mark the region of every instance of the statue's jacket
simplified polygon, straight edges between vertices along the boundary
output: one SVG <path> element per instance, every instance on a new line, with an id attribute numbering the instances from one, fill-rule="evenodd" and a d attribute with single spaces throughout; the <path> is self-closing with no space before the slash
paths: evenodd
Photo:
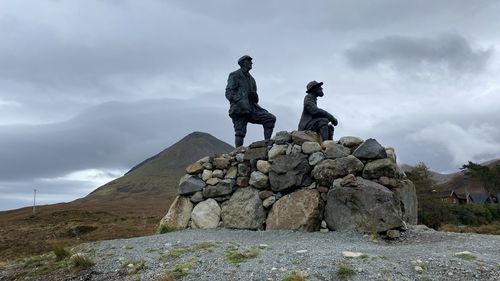
<path id="1" fill-rule="evenodd" d="M 318 118 L 325 118 L 329 120 L 333 119 L 332 115 L 326 111 L 322 109 L 317 107 L 317 96 L 309 93 L 304 98 L 303 110 L 299 124 L 298 130 L 305 130 L 309 127 L 308 123 Z"/>
<path id="2" fill-rule="evenodd" d="M 254 78 L 249 73 L 245 73 L 240 69 L 229 74 L 228 81 L 225 94 L 230 103 L 229 116 L 245 114 L 251 114 L 254 108 L 260 108 L 257 104 L 258 100 L 257 89 L 256 83 Z"/>

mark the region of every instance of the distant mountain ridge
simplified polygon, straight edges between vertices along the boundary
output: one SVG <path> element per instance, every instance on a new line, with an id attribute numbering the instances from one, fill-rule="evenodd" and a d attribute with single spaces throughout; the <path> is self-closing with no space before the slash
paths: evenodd
<path id="1" fill-rule="evenodd" d="M 123 176 L 108 183 L 96 189 L 87 196 L 77 201 L 104 201 L 130 199 L 173 199 L 176 194 L 175 189 L 181 176 L 185 173 L 184 169 L 188 165 L 206 156 L 227 153 L 234 149 L 232 146 L 218 139 L 207 133 L 201 132 L 193 132 L 159 153 L 143 161 L 135 166 Z"/>
<path id="2" fill-rule="evenodd" d="M 442 184 L 461 174 L 463 173 L 460 171 L 454 173 L 446 174 L 439 173 L 431 170 L 428 171 L 432 174 L 431 175 L 433 180 L 438 184 Z M 405 172 L 411 171 L 411 170 L 415 168 L 415 166 L 413 166 L 405 164 L 400 164 L 399 167 Z"/>

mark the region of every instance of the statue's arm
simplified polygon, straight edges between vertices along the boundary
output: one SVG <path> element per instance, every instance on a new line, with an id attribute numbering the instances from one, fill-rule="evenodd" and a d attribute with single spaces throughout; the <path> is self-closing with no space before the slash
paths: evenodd
<path id="1" fill-rule="evenodd" d="M 252 77 L 251 76 L 254 91 L 252 91 L 249 93 L 249 97 L 250 101 L 254 103 L 258 103 L 259 99 L 257 92 L 257 86 L 254 78 Z"/>
<path id="2" fill-rule="evenodd" d="M 322 109 L 317 106 L 316 103 L 311 100 L 309 100 L 306 98 L 304 102 L 304 108 L 309 114 L 315 118 L 326 118 L 330 121 L 335 125 L 337 124 L 337 119 L 332 115 L 325 110 Z"/>
<path id="3" fill-rule="evenodd" d="M 225 95 L 227 99 L 231 102 L 233 102 L 237 100 L 237 92 L 239 85 L 238 81 L 234 74 L 230 74 L 228 78 Z"/>

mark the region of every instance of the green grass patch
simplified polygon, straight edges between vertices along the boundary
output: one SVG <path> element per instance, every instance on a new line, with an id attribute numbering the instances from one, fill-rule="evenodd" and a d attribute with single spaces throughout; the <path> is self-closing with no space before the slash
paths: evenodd
<path id="1" fill-rule="evenodd" d="M 91 267 L 96 263 L 89 257 L 84 254 L 79 253 L 72 256 L 71 257 L 71 264 L 73 268 L 81 270 L 84 269 Z"/>
<path id="2" fill-rule="evenodd" d="M 305 281 L 306 279 L 304 275 L 300 273 L 296 272 L 292 272 L 283 278 L 282 281 Z"/>
<path id="3" fill-rule="evenodd" d="M 356 272 L 351 266 L 345 265 L 340 265 L 338 269 L 336 270 L 336 274 L 339 279 L 344 280 L 349 279 L 347 278 L 351 277 L 356 274 Z"/>
<path id="4" fill-rule="evenodd" d="M 162 234 L 176 231 L 180 230 L 178 228 L 165 225 L 160 225 L 157 232 L 160 234 Z"/>
<path id="5" fill-rule="evenodd" d="M 39 256 L 30 256 L 32 257 L 25 258 L 22 262 L 24 266 L 29 267 L 37 267 L 43 265 L 43 264 L 45 260 L 43 257 Z"/>
<path id="6" fill-rule="evenodd" d="M 53 248 L 53 253 L 55 254 L 57 262 L 58 261 L 60 261 L 70 256 L 70 252 L 67 250 L 66 250 L 64 246 L 60 245 L 54 245 Z"/>
<path id="7" fill-rule="evenodd" d="M 145 261 L 143 260 L 130 260 L 126 262 L 121 266 L 121 270 L 127 274 L 130 275 L 138 274 L 144 272 L 146 268 Z"/>
<path id="8" fill-rule="evenodd" d="M 463 260 L 473 260 L 477 258 L 471 253 L 469 252 L 461 252 L 456 254 L 455 255 L 455 256 Z"/>
<path id="9" fill-rule="evenodd" d="M 190 250 L 189 249 L 188 247 L 177 247 L 179 248 L 174 248 L 160 255 L 159 260 L 163 262 L 166 261 L 179 258 L 181 256 Z"/>
<path id="10" fill-rule="evenodd" d="M 196 259 L 192 259 L 190 260 L 176 265 L 173 271 L 175 276 L 178 277 L 183 277 L 187 275 L 188 273 L 194 266 L 197 262 L 197 260 Z"/>
<path id="11" fill-rule="evenodd" d="M 226 261 L 232 264 L 238 264 L 244 262 L 249 259 L 254 258 L 258 256 L 260 252 L 258 248 L 252 248 L 245 250 L 241 251 L 237 250 L 230 250 L 225 254 L 224 259 Z"/>
<path id="12" fill-rule="evenodd" d="M 163 275 L 156 279 L 156 281 L 173 281 L 181 279 L 189 274 L 189 272 L 195 265 L 198 261 L 195 259 L 191 259 L 191 260 L 181 263 L 177 264 L 173 269 L 166 272 Z"/>
<path id="13" fill-rule="evenodd" d="M 213 251 L 213 249 L 216 245 L 217 244 L 213 241 L 203 241 L 205 242 L 198 243 L 192 246 L 192 249 L 195 250 L 205 250 L 211 252 Z"/>

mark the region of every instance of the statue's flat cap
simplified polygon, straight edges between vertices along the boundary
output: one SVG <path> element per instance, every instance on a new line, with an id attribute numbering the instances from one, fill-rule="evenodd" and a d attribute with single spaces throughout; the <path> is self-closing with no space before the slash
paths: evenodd
<path id="1" fill-rule="evenodd" d="M 252 57 L 248 56 L 249 55 L 245 55 L 241 57 L 238 59 L 238 64 L 242 64 L 240 63 L 243 62 L 245 60 L 252 60 Z"/>
<path id="2" fill-rule="evenodd" d="M 314 80 L 314 81 L 309 82 L 306 87 L 306 92 L 308 93 L 313 89 L 315 88 L 323 85 L 323 82 L 318 82 Z"/>

